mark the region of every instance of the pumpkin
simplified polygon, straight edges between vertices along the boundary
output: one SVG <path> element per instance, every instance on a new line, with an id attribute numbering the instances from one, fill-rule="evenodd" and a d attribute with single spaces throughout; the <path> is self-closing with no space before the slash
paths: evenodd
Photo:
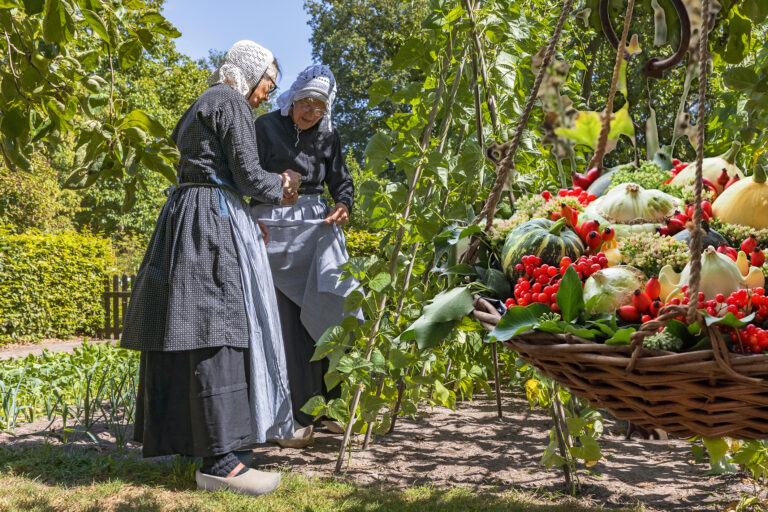
<path id="1" fill-rule="evenodd" d="M 759 164 L 755 169 L 753 176 L 741 179 L 730 186 L 716 199 L 712 205 L 713 215 L 725 223 L 747 226 L 757 229 L 763 229 L 768 228 L 768 183 L 766 183 L 766 172 Z"/>
<path id="2" fill-rule="evenodd" d="M 725 153 L 719 156 L 706 158 L 703 160 L 702 171 L 702 176 L 710 180 L 714 184 L 718 194 L 723 193 L 723 186 L 717 182 L 722 170 L 725 170 L 730 178 L 737 176 L 742 179 L 745 175 L 735 163 L 736 157 L 741 147 L 740 141 L 734 141 L 730 149 Z M 692 162 L 671 180 L 670 185 L 677 186 L 691 185 L 694 181 L 695 175 L 696 163 Z"/>
<path id="3" fill-rule="evenodd" d="M 514 269 L 516 265 L 522 262 L 522 258 L 527 255 L 535 255 L 542 259 L 543 264 L 558 266 L 562 258 L 567 256 L 574 260 L 578 259 L 585 251 L 585 247 L 580 237 L 573 230 L 566 228 L 566 219 L 560 219 L 556 222 L 548 219 L 533 219 L 518 226 L 508 233 L 502 251 L 502 267 L 510 279 L 514 279 Z"/>

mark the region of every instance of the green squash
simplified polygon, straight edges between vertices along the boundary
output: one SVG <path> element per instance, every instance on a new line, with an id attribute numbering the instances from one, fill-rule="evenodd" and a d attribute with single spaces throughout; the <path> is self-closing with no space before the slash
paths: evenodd
<path id="1" fill-rule="evenodd" d="M 506 274 L 510 279 L 514 278 L 514 268 L 517 264 L 522 262 L 522 258 L 527 255 L 535 255 L 542 259 L 543 264 L 558 266 L 561 260 L 565 255 L 576 261 L 586 250 L 581 238 L 573 231 L 567 228 L 565 219 L 561 219 L 555 222 L 547 219 L 534 219 L 518 226 L 507 234 L 502 252 L 502 266 Z"/>

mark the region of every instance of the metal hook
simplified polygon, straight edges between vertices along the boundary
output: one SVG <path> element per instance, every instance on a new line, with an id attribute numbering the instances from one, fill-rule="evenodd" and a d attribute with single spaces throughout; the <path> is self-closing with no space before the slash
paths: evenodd
<path id="1" fill-rule="evenodd" d="M 647 77 L 658 79 L 662 78 L 664 72 L 677 64 L 683 59 L 689 48 L 691 35 L 690 18 L 682 0 L 671 0 L 680 21 L 681 31 L 680 44 L 676 52 L 671 56 L 665 59 L 658 57 L 651 58 L 646 63 L 644 72 Z M 610 0 L 600 0 L 599 11 L 600 20 L 604 33 L 614 48 L 618 50 L 619 40 L 614 32 L 610 22 L 609 5 Z M 629 52 L 625 50 L 625 58 L 629 58 Z"/>

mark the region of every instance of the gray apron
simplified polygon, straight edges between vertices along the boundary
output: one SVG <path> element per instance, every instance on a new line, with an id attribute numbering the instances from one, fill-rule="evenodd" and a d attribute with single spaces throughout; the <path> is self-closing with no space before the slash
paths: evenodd
<path id="1" fill-rule="evenodd" d="M 344 313 L 343 306 L 345 297 L 360 285 L 354 278 L 340 279 L 342 272 L 340 267 L 349 260 L 343 230 L 334 224 L 325 224 L 324 220 L 330 211 L 326 201 L 318 195 L 300 196 L 296 204 L 292 206 L 255 205 L 251 207 L 254 215 L 270 229 L 270 240 L 266 247 L 275 285 L 280 291 L 301 309 L 300 319 L 304 327 L 316 342 L 328 328 L 339 324 L 348 316 L 356 316 L 361 322 L 363 318 L 361 310 Z"/>

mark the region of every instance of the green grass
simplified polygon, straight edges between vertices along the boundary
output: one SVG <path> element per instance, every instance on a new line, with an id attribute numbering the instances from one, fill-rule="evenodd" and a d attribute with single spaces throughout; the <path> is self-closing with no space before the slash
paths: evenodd
<path id="1" fill-rule="evenodd" d="M 237 495 L 227 491 L 208 493 L 197 491 L 194 482 L 194 466 L 188 463 L 160 464 L 139 459 L 136 455 L 120 456 L 101 454 L 89 449 L 45 444 L 28 448 L 0 448 L 0 510 L 11 512 L 20 511 L 238 511 L 311 512 L 363 511 L 450 512 L 468 511 L 499 512 L 590 512 L 604 509 L 580 505 L 577 500 L 562 498 L 553 501 L 512 490 L 501 493 L 477 493 L 462 489 L 439 489 L 428 487 L 415 487 L 403 490 L 381 485 L 362 486 L 335 479 L 311 478 L 285 471 L 280 489 L 272 495 L 257 498 Z"/>

